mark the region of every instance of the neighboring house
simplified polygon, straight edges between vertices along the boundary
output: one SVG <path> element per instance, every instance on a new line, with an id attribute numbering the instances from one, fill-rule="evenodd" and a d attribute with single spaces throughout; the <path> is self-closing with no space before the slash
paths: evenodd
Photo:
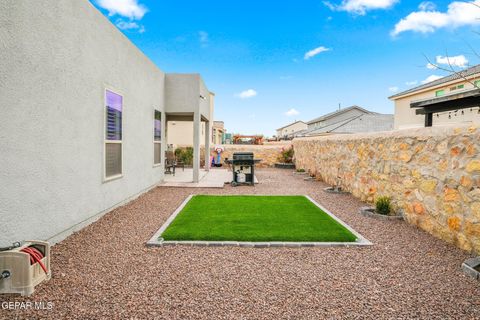
<path id="1" fill-rule="evenodd" d="M 308 122 L 308 129 L 302 133 L 302 136 L 308 136 L 332 133 L 356 133 L 367 132 L 388 131 L 393 130 L 393 115 L 372 112 L 358 106 L 353 106 L 324 115 Z"/>
<path id="2" fill-rule="evenodd" d="M 399 93 L 388 98 L 395 102 L 395 116 L 394 125 L 395 129 L 448 125 L 452 124 L 480 122 L 480 64 L 462 71 Z"/>
<path id="3" fill-rule="evenodd" d="M 341 121 L 316 129 L 308 131 L 303 134 L 306 136 L 310 136 L 327 134 L 336 133 L 343 133 L 348 134 L 357 133 L 372 132 L 389 131 L 393 130 L 393 115 L 389 114 L 363 114 L 351 118 L 346 120 Z"/>
<path id="4" fill-rule="evenodd" d="M 0 247 L 25 239 L 38 239 L 56 242 L 98 218 L 103 214 L 156 186 L 164 179 L 164 153 L 167 142 L 165 128 L 168 121 L 192 121 L 192 138 L 194 149 L 193 180 L 198 182 L 200 165 L 201 123 L 205 126 L 205 159 L 209 159 L 210 125 L 213 121 L 213 98 L 199 74 L 165 74 L 136 47 L 100 12 L 88 1 L 28 0 L 0 1 L 1 48 L 0 71 L 0 103 L 2 124 L 0 128 L 0 217 Z"/>
<path id="5" fill-rule="evenodd" d="M 223 143 L 224 135 L 226 131 L 224 127 L 224 122 L 222 121 L 214 121 L 213 126 L 212 143 L 216 145 L 219 145 Z"/>
<path id="6" fill-rule="evenodd" d="M 306 130 L 308 126 L 307 125 L 304 121 L 296 121 L 280 128 L 276 129 L 277 135 L 277 139 L 284 140 L 286 140 L 294 138 L 297 134 Z"/>
<path id="7" fill-rule="evenodd" d="M 308 128 L 306 128 L 310 131 L 331 125 L 332 124 L 338 123 L 342 121 L 351 119 L 354 117 L 364 114 L 376 114 L 357 106 L 352 106 L 332 112 L 307 122 Z"/>

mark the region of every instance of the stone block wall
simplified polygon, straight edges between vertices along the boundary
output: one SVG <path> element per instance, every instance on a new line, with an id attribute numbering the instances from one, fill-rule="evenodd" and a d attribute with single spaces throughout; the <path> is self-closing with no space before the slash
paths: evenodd
<path id="1" fill-rule="evenodd" d="M 301 138 L 293 140 L 297 168 L 302 168 L 314 175 L 318 179 L 333 185 L 339 180 L 344 188 L 362 200 L 372 204 L 378 196 L 390 196 L 396 210 L 403 211 L 408 222 L 419 227 L 433 235 L 456 245 L 465 250 L 480 253 L 480 130 L 476 125 L 463 127 L 440 127 L 413 129 L 379 133 L 347 135 L 336 135 L 321 137 Z"/>
<path id="2" fill-rule="evenodd" d="M 231 159 L 234 152 L 253 152 L 255 158 L 263 160 L 255 166 L 262 168 L 273 167 L 275 162 L 278 162 L 278 157 L 283 147 L 284 148 L 289 148 L 292 144 L 271 144 L 269 145 L 222 145 L 225 150 L 221 155 L 223 164 L 224 159 L 227 158 Z M 216 157 L 216 152 L 212 151 L 211 155 Z"/>

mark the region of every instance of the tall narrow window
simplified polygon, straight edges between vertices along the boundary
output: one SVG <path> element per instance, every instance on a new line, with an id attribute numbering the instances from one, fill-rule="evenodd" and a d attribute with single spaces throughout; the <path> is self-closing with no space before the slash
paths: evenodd
<path id="1" fill-rule="evenodd" d="M 161 162 L 161 136 L 162 138 L 161 130 L 162 126 L 161 125 L 161 112 L 156 110 L 154 112 L 154 164 L 160 164 Z"/>
<path id="2" fill-rule="evenodd" d="M 122 121 L 123 101 L 123 97 L 111 91 L 106 90 L 105 95 L 105 101 L 106 105 L 105 110 L 106 114 L 105 133 L 105 178 L 110 178 L 122 175 Z"/>

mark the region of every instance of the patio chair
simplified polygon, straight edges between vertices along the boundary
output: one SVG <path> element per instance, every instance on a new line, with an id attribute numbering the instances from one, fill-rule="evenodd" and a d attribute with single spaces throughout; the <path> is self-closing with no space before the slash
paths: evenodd
<path id="1" fill-rule="evenodd" d="M 167 174 L 171 174 L 175 175 L 175 171 L 176 167 L 182 167 L 183 172 L 185 167 L 185 166 L 183 162 L 179 161 L 177 161 L 175 155 L 173 151 L 168 151 L 166 152 L 165 163 L 165 173 Z"/>

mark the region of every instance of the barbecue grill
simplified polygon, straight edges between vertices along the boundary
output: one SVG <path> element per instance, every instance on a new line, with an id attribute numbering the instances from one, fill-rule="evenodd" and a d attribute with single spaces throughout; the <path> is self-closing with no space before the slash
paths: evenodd
<path id="1" fill-rule="evenodd" d="M 254 158 L 253 152 L 235 152 L 232 159 L 230 160 L 227 159 L 226 162 L 232 165 L 233 177 L 231 184 L 234 187 L 238 185 L 243 184 L 254 185 L 254 171 L 255 163 L 261 161 Z"/>

